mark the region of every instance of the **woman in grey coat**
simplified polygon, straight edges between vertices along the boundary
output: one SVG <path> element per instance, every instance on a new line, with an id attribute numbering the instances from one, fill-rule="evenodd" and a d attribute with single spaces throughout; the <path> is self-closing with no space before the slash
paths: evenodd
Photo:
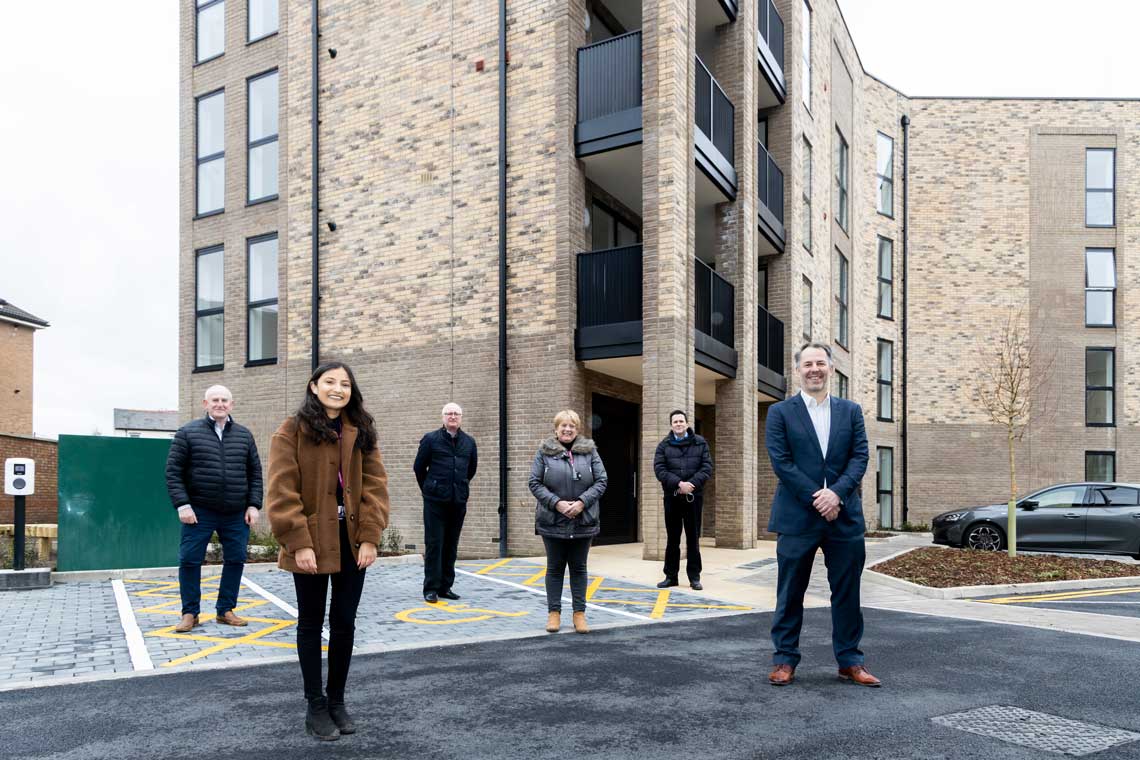
<path id="1" fill-rule="evenodd" d="M 565 409 L 554 417 L 554 434 L 543 442 L 535 456 L 529 480 L 529 487 L 536 499 L 535 533 L 543 538 L 547 556 L 546 589 L 549 615 L 546 630 L 553 633 L 560 629 L 561 600 L 565 570 L 569 566 L 575 632 L 589 633 L 585 618 L 588 552 L 593 538 L 600 532 L 600 499 L 607 486 L 607 475 L 594 441 L 577 435 L 581 422 L 577 413 Z"/>

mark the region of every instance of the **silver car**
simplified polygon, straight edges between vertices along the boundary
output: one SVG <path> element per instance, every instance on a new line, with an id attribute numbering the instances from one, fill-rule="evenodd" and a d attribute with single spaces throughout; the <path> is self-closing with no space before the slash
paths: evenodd
<path id="1" fill-rule="evenodd" d="M 1017 548 L 1028 550 L 1130 555 L 1140 561 L 1140 485 L 1131 483 L 1082 482 L 1054 485 L 1034 492 L 1016 502 Z M 1007 546 L 1008 531 L 1007 503 L 941 513 L 931 521 L 935 544 L 999 551 Z"/>

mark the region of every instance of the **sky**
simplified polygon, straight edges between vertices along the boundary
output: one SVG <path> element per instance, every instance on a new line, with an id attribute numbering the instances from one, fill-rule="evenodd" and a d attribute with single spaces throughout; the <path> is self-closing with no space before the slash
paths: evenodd
<path id="1" fill-rule="evenodd" d="M 124 0 L 111 6 L 79 0 L 7 4 L 4 28 L 21 30 L 0 44 L 0 80 L 4 89 L 0 112 L 0 297 L 52 323 L 36 335 L 34 425 L 36 435 L 111 433 L 114 407 L 157 409 L 177 407 L 178 229 L 178 3 L 174 0 Z M 1127 0 L 955 0 L 839 0 L 866 71 L 909 95 L 1140 97 L 1140 46 L 1132 39 L 1140 23 L 1140 4 Z"/>

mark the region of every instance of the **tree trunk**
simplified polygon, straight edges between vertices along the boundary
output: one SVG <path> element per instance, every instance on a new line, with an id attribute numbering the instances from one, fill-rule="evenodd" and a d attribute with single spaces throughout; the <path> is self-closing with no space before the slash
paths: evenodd
<path id="1" fill-rule="evenodd" d="M 1008 534 L 1007 538 L 1008 556 L 1014 559 L 1017 555 L 1016 502 L 1017 496 L 1014 446 L 1015 438 L 1013 428 L 1009 427 L 1007 437 L 1010 477 L 1010 495 L 1007 512 L 1007 520 Z"/>

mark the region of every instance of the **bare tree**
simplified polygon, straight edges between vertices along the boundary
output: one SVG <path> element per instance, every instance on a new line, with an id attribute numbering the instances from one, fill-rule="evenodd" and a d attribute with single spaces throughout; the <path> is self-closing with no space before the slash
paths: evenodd
<path id="1" fill-rule="evenodd" d="M 980 342 L 976 353 L 981 363 L 974 376 L 974 398 L 993 423 L 1005 429 L 1007 441 L 1010 491 L 1008 506 L 1008 555 L 1016 558 L 1016 507 L 1017 493 L 1015 444 L 1023 438 L 1033 421 L 1042 421 L 1050 412 L 1050 404 L 1044 388 L 1052 375 L 1056 354 L 1055 348 L 1044 344 L 1040 332 L 1030 330 L 1024 308 L 1010 305 L 1003 327 L 995 342 Z"/>

